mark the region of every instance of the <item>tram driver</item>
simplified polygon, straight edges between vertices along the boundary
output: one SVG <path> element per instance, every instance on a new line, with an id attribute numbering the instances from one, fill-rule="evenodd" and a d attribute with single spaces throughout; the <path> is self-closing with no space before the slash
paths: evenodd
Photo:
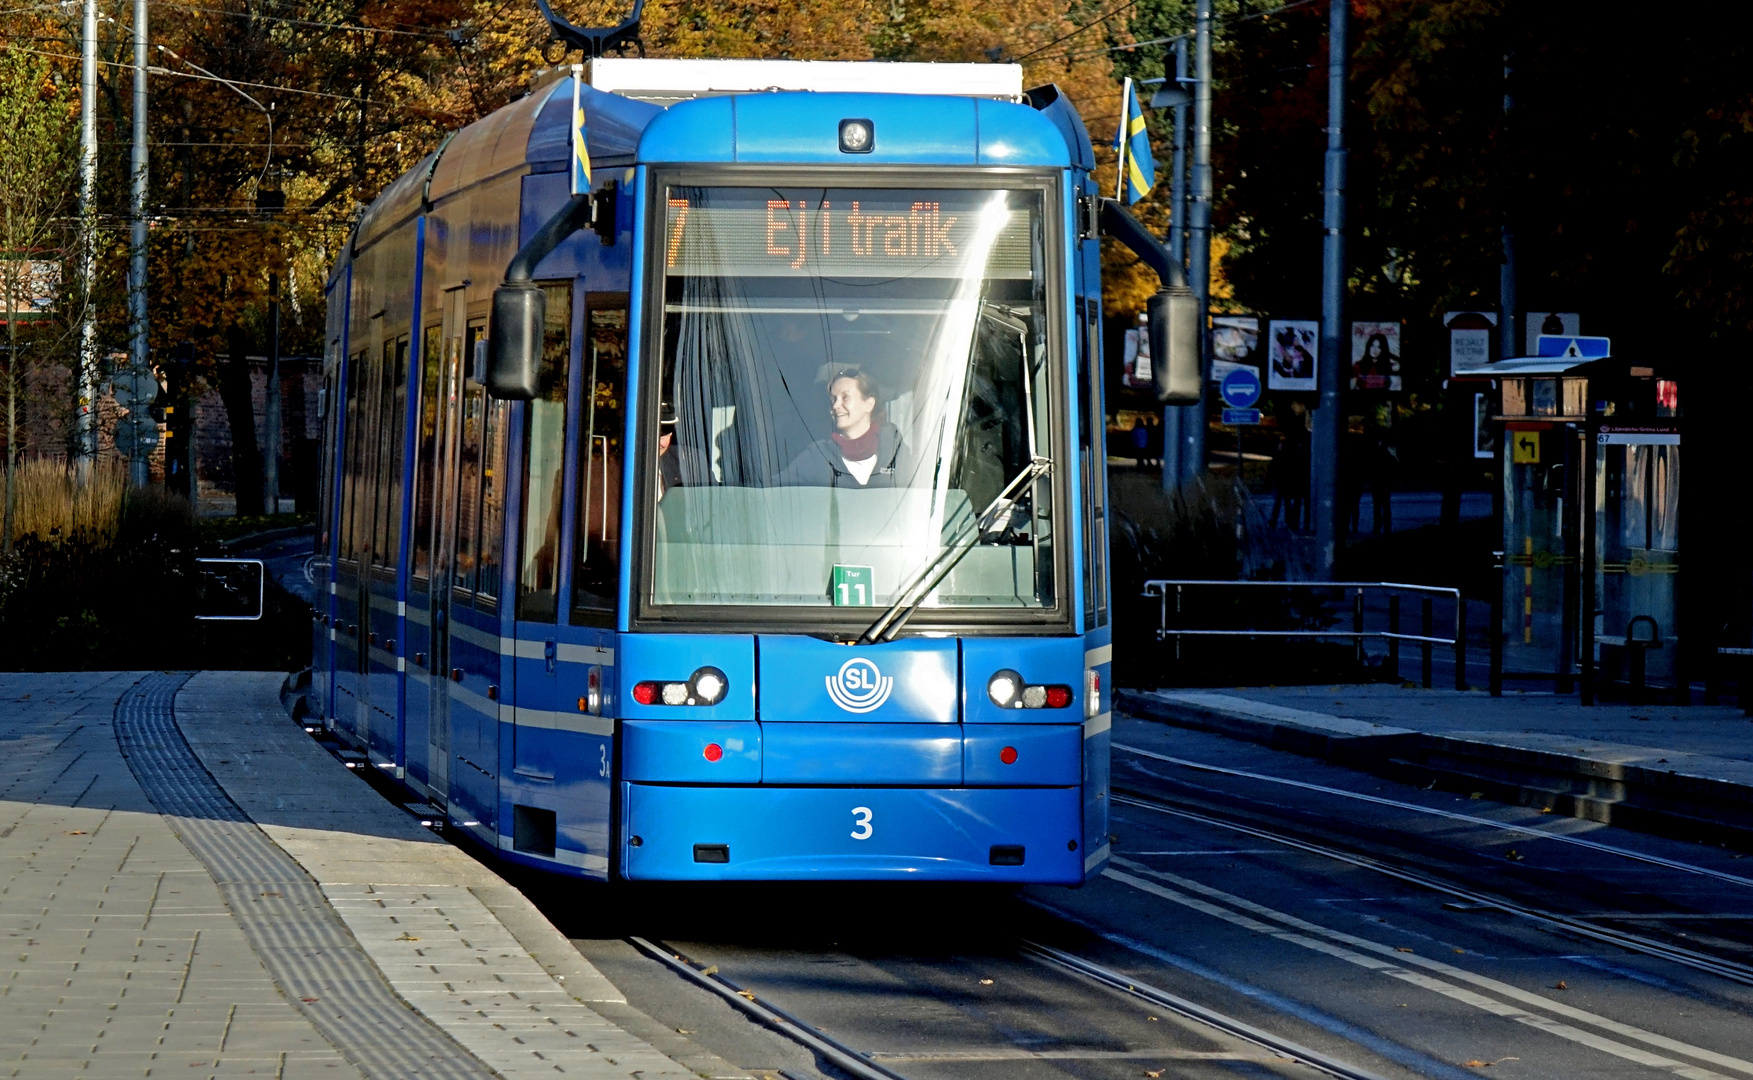
<path id="1" fill-rule="evenodd" d="M 828 438 L 814 441 L 775 479 L 779 486 L 894 487 L 896 480 L 896 461 L 900 451 L 900 433 L 882 414 L 876 385 L 869 375 L 857 368 L 837 371 L 828 383 L 829 415 L 834 428 Z"/>

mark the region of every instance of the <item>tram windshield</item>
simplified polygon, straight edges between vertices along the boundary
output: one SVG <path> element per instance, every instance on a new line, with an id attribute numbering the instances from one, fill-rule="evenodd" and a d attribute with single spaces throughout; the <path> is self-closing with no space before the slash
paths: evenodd
<path id="1" fill-rule="evenodd" d="M 655 605 L 886 607 L 909 589 L 924 607 L 1047 609 L 1055 605 L 1051 420 L 1043 193 L 1038 190 L 671 186 L 666 191 L 661 399 L 643 403 L 659 435 L 650 484 L 650 601 Z"/>

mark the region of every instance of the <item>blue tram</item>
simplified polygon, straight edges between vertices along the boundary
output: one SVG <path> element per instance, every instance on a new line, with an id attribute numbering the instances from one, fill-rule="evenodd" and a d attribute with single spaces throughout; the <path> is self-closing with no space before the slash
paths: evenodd
<path id="1" fill-rule="evenodd" d="M 1023 92 L 1018 67 L 610 59 L 559 70 L 527 96 L 453 135 L 368 207 L 330 280 L 321 551 L 329 582 L 317 619 L 311 705 L 328 729 L 472 837 L 518 863 L 599 879 L 926 879 L 1081 884 L 1108 859 L 1109 619 L 1095 163 L 1082 120 L 1052 86 Z M 591 181 L 573 192 L 580 118 Z"/>

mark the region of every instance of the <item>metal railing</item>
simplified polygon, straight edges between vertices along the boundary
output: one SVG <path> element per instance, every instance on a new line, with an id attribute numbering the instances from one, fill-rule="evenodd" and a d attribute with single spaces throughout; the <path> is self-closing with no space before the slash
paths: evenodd
<path id="1" fill-rule="evenodd" d="M 1229 581 L 1154 579 L 1144 582 L 1144 596 L 1161 600 L 1158 641 L 1193 637 L 1302 638 L 1349 639 L 1355 643 L 1357 663 L 1363 667 L 1365 642 L 1372 639 L 1387 642 L 1389 668 L 1398 679 L 1401 642 L 1413 643 L 1420 647 L 1423 687 L 1432 687 L 1432 649 L 1439 646 L 1453 649 L 1456 690 L 1466 690 L 1466 610 L 1458 588 L 1379 582 Z M 1192 590 L 1238 590 L 1259 589 L 1300 590 L 1311 595 L 1321 591 L 1336 592 L 1349 601 L 1351 620 L 1349 630 L 1335 625 L 1296 628 L 1210 627 L 1179 625 L 1186 612 L 1187 591 Z M 1446 596 L 1453 605 L 1452 637 L 1437 636 L 1434 625 L 1434 600 Z M 1420 600 L 1420 633 L 1401 632 L 1401 599 L 1408 594 Z M 1366 612 L 1385 608 L 1386 629 L 1366 629 Z M 1323 600 L 1320 610 L 1337 624 L 1343 615 L 1328 608 Z M 1373 609 L 1365 597 L 1383 594 L 1385 604 Z M 1175 625 L 1171 625 L 1171 599 L 1174 605 Z"/>

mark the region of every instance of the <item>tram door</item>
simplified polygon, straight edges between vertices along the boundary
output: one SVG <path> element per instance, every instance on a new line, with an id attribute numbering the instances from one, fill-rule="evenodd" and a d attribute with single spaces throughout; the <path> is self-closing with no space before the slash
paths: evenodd
<path id="1" fill-rule="evenodd" d="M 428 754 L 431 785 L 438 800 L 448 799 L 451 791 L 451 611 L 456 548 L 457 456 L 461 415 L 466 298 L 463 287 L 445 293 L 441 330 L 442 348 L 435 379 L 433 469 L 434 522 L 429 595 L 431 642 Z"/>

